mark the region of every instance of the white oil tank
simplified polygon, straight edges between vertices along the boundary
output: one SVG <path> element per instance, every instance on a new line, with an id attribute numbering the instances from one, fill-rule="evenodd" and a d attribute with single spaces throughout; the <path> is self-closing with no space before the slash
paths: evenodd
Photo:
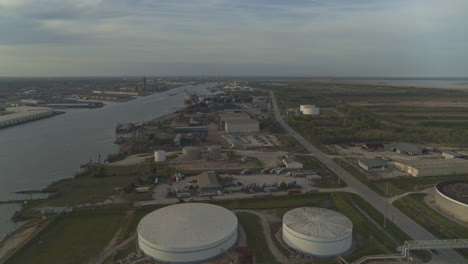
<path id="1" fill-rule="evenodd" d="M 335 211 L 323 208 L 305 207 L 289 210 L 283 217 L 283 223 L 282 236 L 285 243 L 291 248 L 306 255 L 310 255 L 318 257 L 331 257 L 343 254 L 351 248 L 352 242 L 352 236 L 353 224 L 347 217 Z"/>
<path id="2" fill-rule="evenodd" d="M 166 160 L 166 157 L 165 150 L 158 150 L 154 151 L 154 158 L 155 162 L 161 162 Z"/>
<path id="3" fill-rule="evenodd" d="M 314 105 L 310 105 L 306 107 L 303 107 L 302 112 L 305 115 L 319 115 L 320 111 L 320 109 Z"/>

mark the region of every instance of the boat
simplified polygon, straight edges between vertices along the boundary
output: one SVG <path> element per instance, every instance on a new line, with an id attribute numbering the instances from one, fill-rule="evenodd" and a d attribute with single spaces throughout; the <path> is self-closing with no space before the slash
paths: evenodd
<path id="1" fill-rule="evenodd" d="M 125 141 L 125 138 L 121 137 L 117 137 L 115 141 L 114 140 L 114 144 L 121 144 L 125 143 L 126 139 Z"/>

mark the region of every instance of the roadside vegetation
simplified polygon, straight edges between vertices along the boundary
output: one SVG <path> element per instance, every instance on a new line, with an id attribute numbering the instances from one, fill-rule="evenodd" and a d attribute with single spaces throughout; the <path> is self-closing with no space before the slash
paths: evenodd
<path id="1" fill-rule="evenodd" d="M 441 239 L 466 239 L 468 236 L 468 228 L 462 226 L 450 220 L 444 216 L 430 208 L 424 201 L 424 194 L 410 194 L 395 202 L 394 205 L 410 217 L 415 221 L 437 237 Z M 459 249 L 458 252 L 466 258 L 468 259 L 468 249 Z"/>
<path id="2" fill-rule="evenodd" d="M 270 264 L 278 263 L 268 247 L 262 225 L 259 217 L 251 213 L 244 212 L 240 212 L 236 214 L 240 223 L 244 229 L 247 237 L 247 243 L 249 247 L 253 249 L 254 254 L 255 258 L 255 263 L 264 264 Z"/>
<path id="3" fill-rule="evenodd" d="M 314 104 L 320 107 L 324 114 L 317 116 L 291 115 L 286 117 L 286 121 L 309 141 L 318 146 L 325 144 L 343 144 L 354 142 L 397 141 L 450 146 L 468 146 L 468 121 L 468 107 L 460 107 L 460 101 L 468 102 L 466 90 L 436 89 L 371 85 L 322 83 L 303 81 L 291 81 L 287 85 L 279 86 L 256 83 L 252 85 L 274 91 L 280 108 L 284 110 L 288 108 L 298 108 L 300 104 Z M 332 111 L 340 114 L 325 114 Z"/>

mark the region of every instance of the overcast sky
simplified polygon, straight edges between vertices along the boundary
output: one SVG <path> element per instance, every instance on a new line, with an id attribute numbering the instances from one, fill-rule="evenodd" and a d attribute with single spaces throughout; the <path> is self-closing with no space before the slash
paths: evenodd
<path id="1" fill-rule="evenodd" d="M 0 0 L 0 76 L 181 75 L 203 75 L 360 76 L 415 76 L 428 77 L 451 76 L 468 76 L 468 0 L 249 0 Z"/>

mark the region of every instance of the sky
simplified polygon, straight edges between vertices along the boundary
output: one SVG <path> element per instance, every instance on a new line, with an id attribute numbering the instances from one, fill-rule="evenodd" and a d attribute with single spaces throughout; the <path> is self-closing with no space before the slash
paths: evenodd
<path id="1" fill-rule="evenodd" d="M 0 76 L 100 76 L 145 75 L 221 75 L 385 77 L 468 77 L 468 0 L 222 0 L 0 0 Z"/>

